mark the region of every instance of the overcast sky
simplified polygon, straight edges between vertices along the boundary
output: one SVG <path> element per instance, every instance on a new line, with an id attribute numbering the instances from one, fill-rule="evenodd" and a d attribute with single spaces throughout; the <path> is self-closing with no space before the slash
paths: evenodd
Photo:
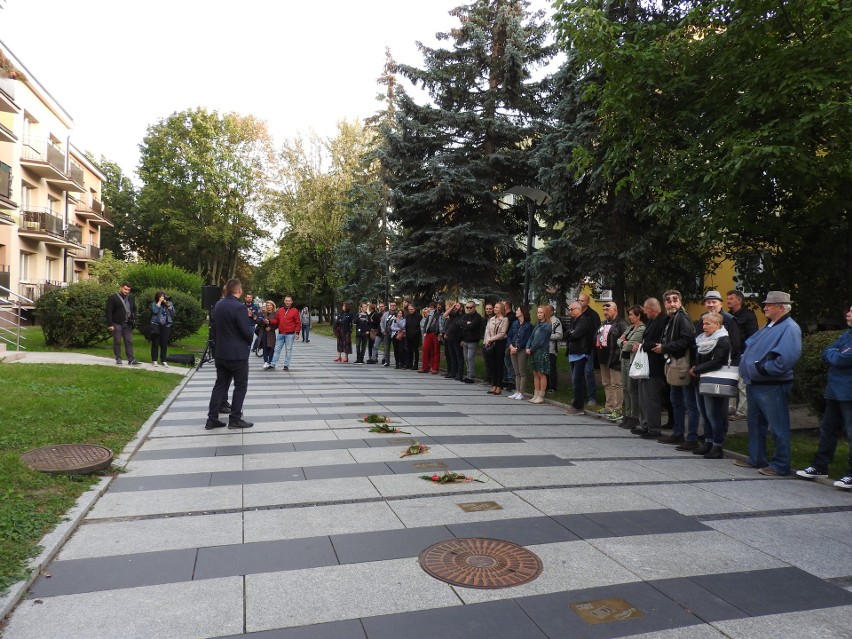
<path id="1" fill-rule="evenodd" d="M 465 2 L 449 0 L 0 0 L 0 38 L 75 120 L 74 145 L 117 162 L 128 175 L 133 175 L 138 161 L 138 147 L 148 126 L 176 111 L 202 106 L 212 110 L 250 114 L 267 121 L 276 142 L 311 129 L 324 136 L 333 134 L 337 120 L 368 117 L 381 106 L 374 99 L 381 89 L 375 82 L 382 71 L 386 45 L 397 61 L 418 66 L 423 62 L 414 42 L 435 45 L 434 34 L 458 25 L 447 11 Z M 533 0 L 532 7 L 549 8 L 547 0 Z"/>

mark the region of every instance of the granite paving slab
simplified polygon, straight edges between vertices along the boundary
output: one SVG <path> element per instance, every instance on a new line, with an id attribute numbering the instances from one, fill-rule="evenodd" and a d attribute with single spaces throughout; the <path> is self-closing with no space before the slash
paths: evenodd
<path id="1" fill-rule="evenodd" d="M 439 523 L 446 525 L 458 523 L 467 523 L 501 519 L 541 516 L 540 512 L 518 497 L 510 493 L 501 493 L 480 496 L 476 495 L 448 495 L 389 501 L 388 504 L 406 527 L 427 526 Z M 496 501 L 502 510 L 486 510 L 471 512 L 466 512 L 460 508 L 458 504 L 472 501 Z"/>
<path id="2" fill-rule="evenodd" d="M 552 515 L 584 513 L 609 512 L 619 510 L 658 509 L 661 505 L 653 500 L 639 497 L 621 487 L 609 486 L 586 487 L 578 486 L 574 487 L 516 491 L 515 494 L 545 514 Z"/>
<path id="3" fill-rule="evenodd" d="M 698 515 L 714 513 L 726 513 L 751 512 L 757 509 L 739 502 L 726 498 L 712 492 L 717 484 L 687 484 L 680 482 L 657 485 L 632 485 L 624 488 L 625 493 L 647 499 L 686 515 Z"/>
<path id="4" fill-rule="evenodd" d="M 298 482 L 251 484 L 244 485 L 244 508 L 252 508 L 261 506 L 278 505 L 314 504 L 321 502 L 358 500 L 378 498 L 380 493 L 368 477 L 352 477 L 349 478 L 315 479 Z"/>
<path id="5" fill-rule="evenodd" d="M 852 617 L 852 607 L 846 606 L 811 610 L 804 612 L 793 612 L 714 622 L 714 626 L 723 632 L 732 639 L 764 639 L 768 637 L 794 637 L 798 639 L 848 639 L 850 625 L 849 621 Z"/>
<path id="6" fill-rule="evenodd" d="M 92 510 L 87 516 L 88 520 L 106 519 L 122 517 L 135 517 L 147 515 L 198 512 L 240 508 L 242 504 L 242 486 L 220 486 L 179 489 L 170 489 L 154 491 L 128 492 L 108 492 L 100 498 Z"/>
<path id="7" fill-rule="evenodd" d="M 464 483 L 440 484 L 421 479 L 422 475 L 442 474 L 445 470 L 437 468 L 432 468 L 420 470 L 416 473 L 404 474 L 395 473 L 383 476 L 371 475 L 369 479 L 381 496 L 387 498 L 427 497 L 443 494 L 450 495 L 462 493 L 489 492 L 502 487 L 499 483 L 490 479 L 484 474 L 474 469 L 461 460 L 454 464 L 452 460 L 443 460 L 450 471 L 461 472 L 471 477 L 487 479 L 485 483 L 476 482 Z M 431 461 L 425 461 L 421 463 L 431 463 Z"/>
<path id="8" fill-rule="evenodd" d="M 132 460 L 128 465 L 124 478 L 146 477 L 160 477 L 170 475 L 197 473 L 206 473 L 243 470 L 243 458 L 239 456 L 223 456 L 216 457 L 172 459 L 154 460 Z"/>

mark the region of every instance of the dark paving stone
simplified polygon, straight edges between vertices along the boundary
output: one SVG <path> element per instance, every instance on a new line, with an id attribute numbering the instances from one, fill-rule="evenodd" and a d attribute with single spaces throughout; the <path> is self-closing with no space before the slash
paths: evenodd
<path id="1" fill-rule="evenodd" d="M 357 563 L 411 557 L 416 557 L 427 547 L 435 543 L 453 538 L 453 534 L 445 526 L 432 526 L 386 531 L 332 535 L 331 540 L 341 564 Z"/>
<path id="2" fill-rule="evenodd" d="M 690 580 L 751 616 L 767 615 L 846 605 L 852 605 L 852 593 L 795 567 L 691 577 Z"/>
<path id="3" fill-rule="evenodd" d="M 277 443 L 273 444 L 258 444 L 244 445 L 218 446 L 216 449 L 216 456 L 227 456 L 257 454 L 270 453 L 293 452 L 295 448 L 293 443 Z"/>
<path id="4" fill-rule="evenodd" d="M 546 639 L 546 635 L 542 633 L 513 600 L 502 601 L 365 618 L 361 620 L 368 639 L 483 639 Z M 564 634 L 560 637 L 582 636 Z"/>
<path id="5" fill-rule="evenodd" d="M 109 487 L 109 492 L 123 492 L 180 488 L 205 487 L 210 485 L 211 473 L 192 473 L 188 474 L 168 475 L 144 477 L 117 477 Z"/>
<path id="6" fill-rule="evenodd" d="M 201 447 L 159 450 L 139 451 L 133 455 L 133 460 L 150 460 L 173 459 L 181 459 L 211 457 L 216 455 L 217 446 L 211 446 L 209 447 Z"/>
<path id="7" fill-rule="evenodd" d="M 295 450 L 300 452 L 307 451 L 332 450 L 358 448 L 365 448 L 369 447 L 368 443 L 362 439 L 348 439 L 344 440 L 311 441 L 301 442 L 294 443 Z"/>
<path id="8" fill-rule="evenodd" d="M 479 469 L 486 468 L 510 468 L 529 467 L 574 466 L 572 462 L 553 455 L 520 455 L 516 456 L 496 456 L 468 457 L 464 459 Z"/>
<path id="9" fill-rule="evenodd" d="M 260 632 L 219 637 L 218 639 L 367 639 L 359 619 L 318 624 L 304 627 L 269 630 Z"/>
<path id="10" fill-rule="evenodd" d="M 423 473 L 424 471 L 416 467 L 416 464 L 425 463 L 435 463 L 440 462 L 446 464 L 447 470 L 458 471 L 475 470 L 475 467 L 462 458 L 437 458 L 439 459 L 418 456 L 410 460 L 390 462 L 387 462 L 387 466 L 396 474 L 414 473 L 417 472 Z"/>
<path id="11" fill-rule="evenodd" d="M 652 586 L 704 621 L 709 622 L 747 617 L 748 615 L 734 605 L 702 587 L 694 581 L 688 578 L 676 578 L 672 579 L 660 580 L 648 582 Z"/>
<path id="12" fill-rule="evenodd" d="M 467 415 L 456 411 L 440 412 L 409 412 L 397 411 L 392 414 L 402 418 L 410 417 L 415 418 L 419 417 L 426 418 L 440 417 L 453 418 L 467 418 Z"/>
<path id="13" fill-rule="evenodd" d="M 306 479 L 302 468 L 298 467 L 290 467 L 292 468 L 233 471 L 225 471 L 212 473 L 210 486 L 217 486 L 280 482 L 289 481 L 298 481 Z"/>
<path id="14" fill-rule="evenodd" d="M 529 517 L 522 518 L 447 525 L 448 529 L 458 538 L 471 537 L 479 537 L 490 538 L 508 541 L 523 546 L 576 540 L 579 538 L 549 517 Z M 475 498 L 467 494 L 461 501 Z M 500 502 L 500 496 L 494 496 L 494 501 Z"/>
<path id="15" fill-rule="evenodd" d="M 194 576 L 195 579 L 208 579 L 231 576 L 300 569 L 338 564 L 334 549 L 328 537 L 312 537 L 301 539 L 274 541 L 201 548 L 199 549 Z"/>
<path id="16" fill-rule="evenodd" d="M 591 520 L 611 532 L 611 536 L 627 536 L 649 534 L 660 534 L 686 532 L 706 531 L 711 529 L 692 517 L 686 516 L 670 509 L 656 509 L 618 512 L 592 513 L 585 515 Z"/>
<path id="17" fill-rule="evenodd" d="M 110 557 L 57 561 L 51 563 L 47 571 L 52 577 L 39 577 L 30 589 L 28 597 L 33 598 L 75 594 L 106 590 L 163 584 L 191 580 L 196 556 L 196 549 L 188 549 L 124 555 Z"/>
<path id="18" fill-rule="evenodd" d="M 504 443 L 523 443 L 523 440 L 511 435 L 459 435 L 457 436 L 439 436 L 432 438 L 439 444 L 445 445 L 460 444 L 466 444 L 470 443 L 475 444 Z"/>
<path id="19" fill-rule="evenodd" d="M 400 434 L 389 434 L 385 437 L 366 440 L 365 441 L 369 447 L 383 448 L 384 447 L 401 447 L 400 440 L 406 440 L 417 441 L 431 446 L 437 443 L 432 437 L 413 435 Z M 406 429 L 403 425 L 402 430 Z"/>
<path id="20" fill-rule="evenodd" d="M 692 626 L 703 622 L 648 584 L 639 582 L 596 588 L 519 598 L 514 600 L 546 634 L 551 639 L 574 637 L 586 639 L 608 639 Z M 643 617 L 588 625 L 569 605 L 609 598 L 622 598 L 642 613 Z"/>
<path id="21" fill-rule="evenodd" d="M 612 537 L 612 533 L 607 529 L 590 519 L 586 515 L 578 514 L 560 515 L 552 517 L 556 522 L 581 539 L 591 539 Z"/>
<path id="22" fill-rule="evenodd" d="M 335 465 L 315 466 L 304 467 L 303 471 L 306 479 L 324 479 L 354 477 L 364 477 L 372 475 L 384 475 L 393 474 L 388 465 L 382 462 L 371 462 L 367 463 L 339 464 Z"/>

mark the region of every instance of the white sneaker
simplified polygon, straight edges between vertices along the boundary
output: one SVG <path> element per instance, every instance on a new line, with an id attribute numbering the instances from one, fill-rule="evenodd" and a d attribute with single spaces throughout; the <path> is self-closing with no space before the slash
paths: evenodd
<path id="1" fill-rule="evenodd" d="M 152 366 L 156 367 L 158 366 L 158 362 L 156 361 L 152 361 Z"/>
<path id="2" fill-rule="evenodd" d="M 168 364 L 165 362 L 163 362 L 160 364 L 164 367 L 168 367 Z"/>
<path id="3" fill-rule="evenodd" d="M 519 392 L 517 392 L 514 397 L 514 399 L 519 400 L 523 400 L 524 398 L 524 397 L 523 393 Z"/>

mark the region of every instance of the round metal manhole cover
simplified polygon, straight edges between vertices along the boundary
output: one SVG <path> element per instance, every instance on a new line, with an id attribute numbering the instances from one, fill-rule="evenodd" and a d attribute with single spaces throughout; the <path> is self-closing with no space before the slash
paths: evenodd
<path id="1" fill-rule="evenodd" d="M 425 549 L 419 556 L 419 563 L 424 570 L 436 579 L 455 585 L 471 588 L 486 589 L 494 589 L 516 586 L 535 580 L 542 571 L 542 564 L 537 555 L 518 545 L 506 541 L 484 538 L 464 538 L 440 542 Z"/>
<path id="2" fill-rule="evenodd" d="M 102 446 L 82 444 L 67 444 L 42 447 L 26 452 L 21 456 L 21 460 L 30 467 L 39 471 L 54 474 L 87 474 L 109 467 L 114 455 L 111 450 Z"/>

